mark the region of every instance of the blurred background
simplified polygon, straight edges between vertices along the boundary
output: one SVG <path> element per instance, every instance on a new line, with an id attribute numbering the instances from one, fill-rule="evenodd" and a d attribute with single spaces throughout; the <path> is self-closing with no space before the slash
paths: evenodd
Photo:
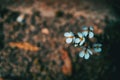
<path id="1" fill-rule="evenodd" d="M 120 25 L 120 4 L 119 0 L 0 0 L 0 80 L 120 80 L 119 76 L 120 70 L 119 60 L 120 50 L 119 52 L 120 47 L 119 43 L 120 41 L 120 33 L 119 29 Z M 64 33 L 71 31 L 76 33 L 80 31 L 82 26 L 93 26 L 96 39 L 103 44 L 102 51 L 101 53 L 92 55 L 89 60 L 85 60 L 79 57 L 78 55 L 81 50 L 80 48 L 76 48 L 71 45 L 67 45 L 65 42 Z"/>

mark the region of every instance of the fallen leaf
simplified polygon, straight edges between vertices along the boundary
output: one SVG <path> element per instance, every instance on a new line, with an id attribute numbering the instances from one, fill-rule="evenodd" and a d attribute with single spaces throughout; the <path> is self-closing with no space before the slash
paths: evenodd
<path id="1" fill-rule="evenodd" d="M 5 80 L 2 78 L 0 78 L 0 80 Z"/>
<path id="2" fill-rule="evenodd" d="M 63 74 L 67 75 L 71 75 L 72 71 L 72 64 L 70 59 L 68 55 L 68 52 L 66 50 L 62 49 L 60 50 L 61 56 L 62 61 L 63 59 L 64 64 L 62 66 L 62 70 Z"/>
<path id="3" fill-rule="evenodd" d="M 40 49 L 36 46 L 34 46 L 27 42 L 11 42 L 8 44 L 12 47 L 17 47 L 17 48 L 29 51 L 38 51 Z"/>

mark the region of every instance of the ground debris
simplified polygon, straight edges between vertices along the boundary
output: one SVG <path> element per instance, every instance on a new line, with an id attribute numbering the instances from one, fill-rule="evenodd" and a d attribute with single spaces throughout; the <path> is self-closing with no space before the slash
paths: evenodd
<path id="1" fill-rule="evenodd" d="M 62 66 L 62 70 L 63 74 L 67 75 L 71 75 L 72 73 L 72 64 L 69 56 L 67 51 L 63 49 L 60 50 L 61 54 L 61 59 L 62 59 L 64 64 Z"/>
<path id="2" fill-rule="evenodd" d="M 17 47 L 17 48 L 29 51 L 38 51 L 40 49 L 36 46 L 34 46 L 27 42 L 11 42 L 8 44 L 12 47 Z"/>

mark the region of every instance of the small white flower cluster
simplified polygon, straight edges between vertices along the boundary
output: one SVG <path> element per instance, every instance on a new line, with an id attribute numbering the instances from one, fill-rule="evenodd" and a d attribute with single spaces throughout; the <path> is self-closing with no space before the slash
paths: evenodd
<path id="1" fill-rule="evenodd" d="M 94 37 L 93 28 L 92 26 L 88 27 L 85 26 L 83 27 L 82 28 L 83 31 L 81 32 L 77 32 L 79 33 L 75 34 L 72 32 L 65 32 L 64 35 L 66 38 L 66 42 L 67 44 L 74 43 L 72 44 L 76 47 L 80 47 L 84 49 L 80 52 L 79 51 L 79 56 L 86 59 L 89 59 L 90 55 L 94 54 L 93 53 L 93 52 L 97 52 L 97 53 L 102 51 L 102 47 L 101 49 L 102 45 L 103 44 L 96 43 L 92 45 L 92 48 L 90 48 L 91 46 L 90 47 L 91 43 L 90 39 Z"/>

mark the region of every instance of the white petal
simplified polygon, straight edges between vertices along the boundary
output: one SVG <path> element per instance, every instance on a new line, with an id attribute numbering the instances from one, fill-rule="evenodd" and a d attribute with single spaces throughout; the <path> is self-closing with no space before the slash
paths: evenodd
<path id="1" fill-rule="evenodd" d="M 74 43 L 76 38 L 74 36 L 72 39 Z"/>
<path id="2" fill-rule="evenodd" d="M 85 55 L 84 51 L 81 51 L 79 54 L 80 57 L 83 57 Z"/>
<path id="3" fill-rule="evenodd" d="M 72 42 L 72 38 L 67 38 L 66 40 L 66 44 L 67 42 L 68 44 Z"/>
<path id="4" fill-rule="evenodd" d="M 80 39 L 79 38 L 75 38 L 74 42 L 77 43 L 81 42 L 80 41 Z"/>
<path id="5" fill-rule="evenodd" d="M 88 27 L 84 26 L 83 25 L 82 30 L 88 30 Z"/>
<path id="6" fill-rule="evenodd" d="M 91 38 L 95 35 L 94 34 L 93 32 L 89 32 L 89 38 Z"/>
<path id="7" fill-rule="evenodd" d="M 100 48 L 94 48 L 95 52 L 101 52 L 103 50 Z"/>
<path id="8" fill-rule="evenodd" d="M 102 47 L 102 44 L 93 44 L 93 47 Z"/>
<path id="9" fill-rule="evenodd" d="M 73 32 L 69 32 L 71 36 L 74 36 L 74 33 Z"/>
<path id="10" fill-rule="evenodd" d="M 79 43 L 81 44 L 78 45 L 82 46 L 84 42 L 83 41 Z"/>
<path id="11" fill-rule="evenodd" d="M 65 32 L 64 35 L 66 37 L 70 37 L 72 35 L 68 32 Z"/>
<path id="12" fill-rule="evenodd" d="M 91 26 L 90 25 L 90 30 L 93 31 L 93 27 Z"/>
<path id="13" fill-rule="evenodd" d="M 93 54 L 91 50 L 89 49 L 87 49 L 88 53 L 90 53 L 92 55 Z"/>
<path id="14" fill-rule="evenodd" d="M 85 59 L 89 59 L 90 56 L 89 53 L 86 53 L 85 55 Z"/>
<path id="15" fill-rule="evenodd" d="M 83 37 L 82 33 L 79 32 L 77 33 L 79 37 Z"/>
<path id="16" fill-rule="evenodd" d="M 79 45 L 81 46 L 81 44 L 82 46 L 85 41 L 85 38 L 83 38 L 83 39 L 80 43 Z"/>
<path id="17" fill-rule="evenodd" d="M 79 46 L 77 45 L 79 44 L 74 44 L 75 47 Z"/>
<path id="18" fill-rule="evenodd" d="M 17 19 L 17 22 L 22 22 L 23 20 L 23 19 L 20 15 Z"/>
<path id="19" fill-rule="evenodd" d="M 86 31 L 82 32 L 83 35 L 86 36 L 88 35 L 88 31 Z"/>

